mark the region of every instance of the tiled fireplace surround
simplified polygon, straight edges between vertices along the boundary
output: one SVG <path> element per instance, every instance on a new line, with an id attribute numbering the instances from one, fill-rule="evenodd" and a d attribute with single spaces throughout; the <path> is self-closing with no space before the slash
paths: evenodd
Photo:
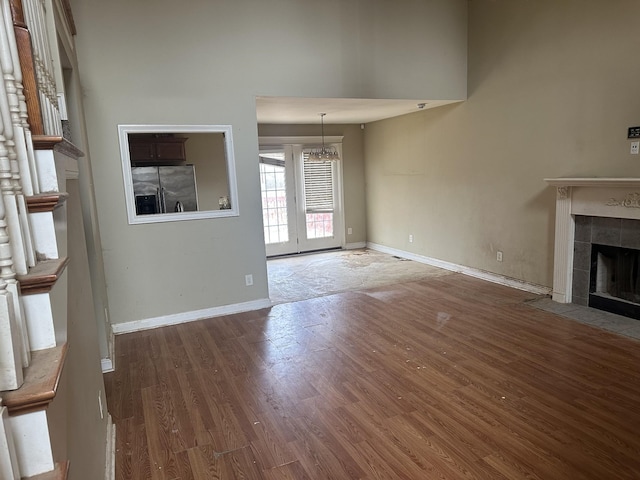
<path id="1" fill-rule="evenodd" d="M 589 275 L 592 243 L 640 249 L 640 178 L 556 178 L 546 180 L 550 185 L 557 186 L 554 261 L 553 300 L 560 303 L 574 303 L 584 305 L 588 303 Z"/>
<path id="2" fill-rule="evenodd" d="M 635 249 L 640 249 L 640 220 L 618 218 L 596 217 L 575 215 L 575 231 L 572 292 L 572 303 L 588 306 L 591 260 L 591 250 L 592 244 L 596 244 Z"/>

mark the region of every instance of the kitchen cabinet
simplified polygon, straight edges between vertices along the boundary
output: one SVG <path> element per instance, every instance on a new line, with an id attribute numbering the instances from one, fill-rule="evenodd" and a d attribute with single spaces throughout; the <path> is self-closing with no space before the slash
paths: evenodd
<path id="1" fill-rule="evenodd" d="M 179 165 L 186 163 L 185 144 L 187 138 L 168 135 L 130 135 L 129 144 L 130 159 L 132 166 L 157 165 Z"/>

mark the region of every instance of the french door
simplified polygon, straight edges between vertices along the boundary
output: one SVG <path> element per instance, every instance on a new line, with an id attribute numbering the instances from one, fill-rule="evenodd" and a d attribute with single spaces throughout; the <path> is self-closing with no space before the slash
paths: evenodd
<path id="1" fill-rule="evenodd" d="M 265 242 L 267 256 L 274 256 L 340 247 L 344 236 L 339 162 L 321 162 L 308 160 L 308 152 L 300 145 L 286 145 L 280 148 L 260 149 L 260 172 Z"/>

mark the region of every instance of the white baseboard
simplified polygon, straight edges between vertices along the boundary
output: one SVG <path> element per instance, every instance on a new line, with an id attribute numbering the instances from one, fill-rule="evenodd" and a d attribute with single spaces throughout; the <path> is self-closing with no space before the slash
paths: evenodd
<path id="1" fill-rule="evenodd" d="M 108 340 L 107 338 L 108 346 L 109 356 L 101 359 L 101 363 L 102 373 L 108 373 L 114 371 L 116 367 L 115 362 L 115 352 L 114 354 L 115 339 L 113 331 L 111 328 L 108 328 L 110 326 L 110 322 L 107 322 L 108 333 Z"/>
<path id="2" fill-rule="evenodd" d="M 102 373 L 107 373 L 111 372 L 115 370 L 113 362 L 111 358 L 102 358 L 101 361 L 101 365 Z"/>
<path id="3" fill-rule="evenodd" d="M 111 414 L 108 417 L 106 444 L 105 476 L 105 480 L 115 480 L 115 469 L 116 447 L 116 427 L 112 420 Z"/>
<path id="4" fill-rule="evenodd" d="M 494 283 L 541 295 L 548 295 L 552 292 L 551 288 L 531 283 L 490 272 L 445 261 L 408 252 L 377 244 L 368 241 L 367 248 L 426 264 L 481 279 Z"/>
<path id="5" fill-rule="evenodd" d="M 344 245 L 344 249 L 349 250 L 359 249 L 363 249 L 367 247 L 367 243 L 365 242 L 358 242 L 354 243 L 348 243 Z"/>
<path id="6" fill-rule="evenodd" d="M 271 301 L 267 298 L 254 301 L 247 302 L 180 313 L 122 323 L 111 323 L 113 333 L 117 335 L 172 325 L 196 321 L 218 316 L 238 313 L 266 308 L 272 306 Z"/>

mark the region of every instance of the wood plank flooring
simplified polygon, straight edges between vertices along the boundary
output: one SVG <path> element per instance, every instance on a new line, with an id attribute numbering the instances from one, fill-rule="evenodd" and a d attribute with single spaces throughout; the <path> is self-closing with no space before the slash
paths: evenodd
<path id="1" fill-rule="evenodd" d="M 526 305 L 533 295 L 457 274 L 417 282 L 338 294 L 246 313 L 116 337 L 116 371 L 105 376 L 109 409 L 117 427 L 116 479 L 246 479 L 250 480 L 361 479 L 593 479 L 640 479 L 640 342 L 600 330 Z"/>

